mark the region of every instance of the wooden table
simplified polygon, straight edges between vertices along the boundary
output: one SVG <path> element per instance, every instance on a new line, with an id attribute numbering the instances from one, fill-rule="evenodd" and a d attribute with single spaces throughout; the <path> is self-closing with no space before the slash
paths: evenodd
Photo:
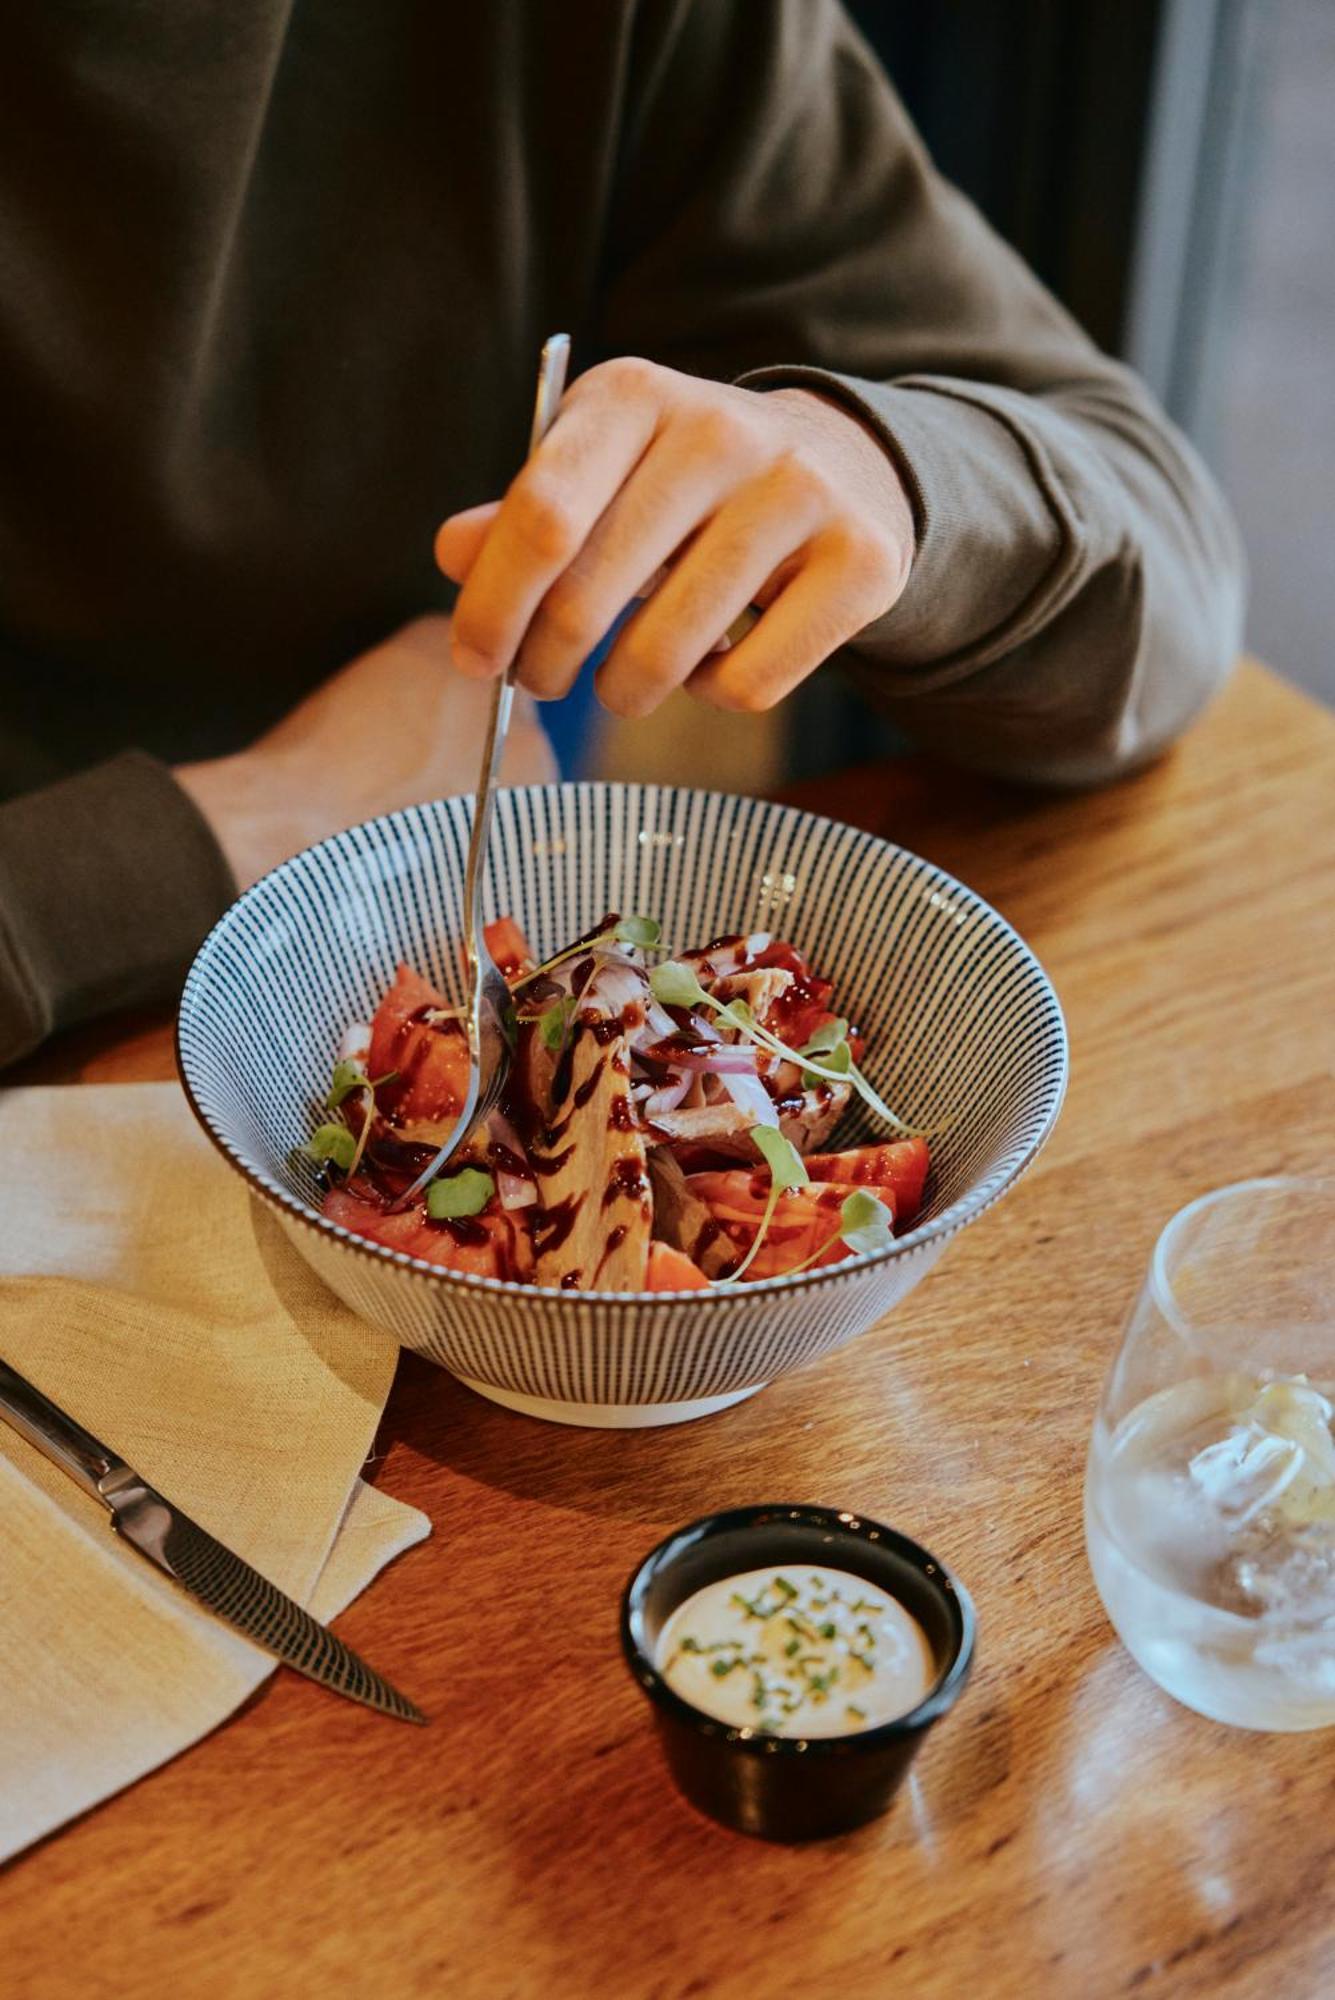
<path id="1" fill-rule="evenodd" d="M 1035 1170 L 879 1331 L 726 1414 L 684 1429 L 616 1435 L 561 1430 L 504 1413 L 406 1357 L 384 1423 L 380 1482 L 430 1513 L 436 1529 L 339 1621 L 340 1632 L 441 1718 L 427 1735 L 378 1723 L 285 1673 L 210 1740 L 18 1861 L 0 1883 L 0 1989 L 9 1995 L 337 1996 L 653 2000 L 706 1996 L 1312 1995 L 1335 1993 L 1335 1736 L 1257 1737 L 1207 1723 L 1175 1705 L 1134 1668 L 1105 1621 L 1082 1554 L 1079 1485 L 1099 1384 L 1158 1226 L 1187 1198 L 1235 1177 L 1331 1165 L 1335 1003 L 1335 719 L 1259 668 L 1247 666 L 1175 756 L 1133 781 L 1094 796 L 1043 799 L 915 763 L 807 785 L 801 800 L 896 837 L 965 877 L 1016 922 L 1051 971 L 1070 1017 L 1074 1079 L 1059 1130 Z M 838 1501 L 905 1527 L 951 1561 L 976 1595 L 981 1637 L 973 1684 L 929 1742 L 889 1820 L 822 1847 L 783 1851 L 730 1835 L 694 1815 L 672 1791 L 615 1644 L 619 1589 L 639 1556 L 672 1525 L 719 1505 L 768 1498 Z M 170 1075 L 169 1038 L 158 1024 L 50 1052 L 29 1075 L 104 1078 Z"/>

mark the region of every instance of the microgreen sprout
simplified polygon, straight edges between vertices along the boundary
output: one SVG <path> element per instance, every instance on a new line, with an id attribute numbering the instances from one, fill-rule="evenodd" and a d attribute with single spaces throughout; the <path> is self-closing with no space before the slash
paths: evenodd
<path id="1" fill-rule="evenodd" d="M 351 1172 L 358 1154 L 358 1140 L 346 1123 L 330 1122 L 319 1125 L 308 1140 L 298 1149 L 304 1156 L 320 1164 L 331 1164 L 347 1174 Z"/>
<path id="2" fill-rule="evenodd" d="M 682 962 L 670 959 L 650 971 L 650 985 L 654 996 L 665 1006 L 675 1005 L 689 1008 L 712 1006 L 722 1012 L 722 1005 L 706 993 L 693 969 Z"/>
<path id="3" fill-rule="evenodd" d="M 893 1212 L 866 1188 L 853 1188 L 841 1203 L 839 1228 L 807 1258 L 787 1275 L 795 1275 L 813 1266 L 838 1242 L 843 1241 L 857 1254 L 868 1254 L 893 1245 Z"/>
<path id="4" fill-rule="evenodd" d="M 750 1247 L 738 1268 L 727 1277 L 716 1280 L 717 1284 L 731 1284 L 741 1279 L 755 1258 L 771 1223 L 781 1195 L 808 1184 L 810 1178 L 804 1162 L 792 1143 L 773 1127 L 758 1125 L 751 1127 L 750 1136 L 770 1169 L 770 1186 L 764 1209 Z"/>
<path id="5" fill-rule="evenodd" d="M 551 973 L 558 966 L 578 957 L 619 944 L 651 949 L 660 945 L 661 925 L 652 917 L 632 915 L 618 920 L 603 931 L 582 939 L 560 951 L 513 982 L 511 988 L 512 993 L 517 993 L 532 982 Z"/>
<path id="6" fill-rule="evenodd" d="M 893 1215 L 885 1205 L 866 1188 L 855 1188 L 843 1201 L 840 1213 L 840 1236 L 856 1253 L 863 1254 L 889 1247 L 893 1240 Z"/>
<path id="7" fill-rule="evenodd" d="M 755 1020 L 752 1010 L 742 1001 L 723 1003 L 705 990 L 691 967 L 680 961 L 668 960 L 650 972 L 650 984 L 656 998 L 663 1004 L 691 1009 L 708 1008 L 724 1023 L 735 1027 L 749 1040 L 801 1069 L 806 1087 L 822 1081 L 849 1084 L 883 1123 L 898 1131 L 911 1132 L 911 1127 L 886 1104 L 853 1061 L 847 1037 L 848 1022 L 831 1024 L 811 1039 L 803 1051 L 794 1050 Z M 844 1033 L 827 1048 L 822 1048 L 822 1036 L 841 1025 Z"/>
<path id="8" fill-rule="evenodd" d="M 368 1141 L 375 1112 L 375 1092 L 380 1086 L 396 1080 L 398 1072 L 393 1069 L 377 1079 L 371 1079 L 357 1061 L 345 1059 L 335 1064 L 325 1099 L 325 1108 L 337 1111 L 355 1091 L 362 1094 L 363 1114 L 360 1130 L 356 1135 L 346 1123 L 322 1123 L 298 1151 L 322 1164 L 332 1164 L 349 1178 L 356 1172 Z"/>
<path id="9" fill-rule="evenodd" d="M 661 940 L 661 924 L 655 918 L 633 915 L 618 921 L 613 932 L 614 941 L 648 949 L 657 947 Z"/>
<path id="10" fill-rule="evenodd" d="M 825 1073 L 832 1071 L 851 1081 L 853 1065 L 851 1049 L 848 1042 L 849 1022 L 843 1018 L 835 1018 L 817 1028 L 798 1054 L 804 1062 L 814 1059 L 819 1060 Z M 821 1080 L 821 1073 L 804 1067 L 802 1078 L 804 1088 L 811 1088 Z"/>
<path id="11" fill-rule="evenodd" d="M 456 1172 L 437 1179 L 430 1184 L 427 1191 L 427 1210 L 431 1218 L 437 1220 L 461 1219 L 478 1215 L 493 1197 L 496 1185 L 492 1175 L 478 1168 L 466 1167 Z"/>
<path id="12" fill-rule="evenodd" d="M 336 1109 L 354 1090 L 369 1087 L 369 1080 L 358 1062 L 343 1060 L 335 1065 L 325 1100 L 326 1107 L 331 1110 Z"/>
<path id="13" fill-rule="evenodd" d="M 820 1057 L 832 1053 L 836 1048 L 847 1044 L 850 1022 L 844 1018 L 833 1018 L 818 1027 L 799 1053 L 804 1056 Z"/>
<path id="14" fill-rule="evenodd" d="M 563 995 L 538 1017 L 539 1032 L 544 1048 L 554 1053 L 563 1046 L 577 1003 L 572 995 Z"/>
<path id="15" fill-rule="evenodd" d="M 397 1080 L 398 1072 L 393 1069 L 373 1081 L 356 1061 L 342 1060 L 335 1065 L 325 1100 L 326 1108 L 333 1110 L 338 1108 L 354 1090 L 373 1092 L 384 1085 Z"/>
<path id="16" fill-rule="evenodd" d="M 823 1080 L 827 1080 L 832 1073 L 850 1082 L 853 1075 L 852 1053 L 848 1043 L 844 1041 L 838 1044 L 822 1058 L 822 1068 L 820 1073 L 804 1067 L 802 1074 L 803 1088 L 814 1088 Z M 809 1060 L 808 1050 L 802 1052 L 804 1060 Z"/>

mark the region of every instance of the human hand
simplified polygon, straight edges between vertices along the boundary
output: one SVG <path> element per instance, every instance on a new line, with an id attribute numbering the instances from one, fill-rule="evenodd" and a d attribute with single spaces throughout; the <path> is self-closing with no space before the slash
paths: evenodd
<path id="1" fill-rule="evenodd" d="M 599 365 L 574 383 L 543 442 L 501 500 L 454 515 L 438 531 L 435 554 L 444 573 L 463 585 L 452 620 L 452 655 L 462 674 L 490 679 L 517 655 L 519 681 L 544 700 L 560 696 L 626 605 L 666 573 L 618 636 L 596 680 L 603 704 L 627 717 L 647 714 L 678 684 L 722 708 L 756 711 L 777 703 L 845 641 L 890 608 L 905 587 L 915 546 L 911 509 L 892 458 L 867 427 L 841 405 L 803 389 L 755 391 L 697 379 L 647 361 L 625 357 Z M 737 644 L 716 651 L 730 625 L 754 602 L 765 614 Z"/>
<path id="2" fill-rule="evenodd" d="M 332 676 L 246 751 L 176 769 L 174 775 L 210 823 L 241 889 L 306 845 L 367 818 L 424 800 L 474 789 L 492 695 L 486 686 L 449 668 L 449 618 L 431 615 L 418 618 Z M 502 783 L 545 782 L 556 777 L 555 759 L 532 702 L 522 695 L 516 702 L 501 768 Z"/>

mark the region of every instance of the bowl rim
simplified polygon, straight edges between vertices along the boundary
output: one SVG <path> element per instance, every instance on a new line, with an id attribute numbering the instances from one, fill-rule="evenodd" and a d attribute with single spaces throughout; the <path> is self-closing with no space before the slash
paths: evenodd
<path id="1" fill-rule="evenodd" d="M 960 894 L 986 914 L 1037 976 L 1049 1004 L 1055 1029 L 1055 1088 L 1044 1121 L 1022 1157 L 1003 1173 L 972 1188 L 937 1216 L 894 1239 L 890 1246 L 802 1272 L 746 1282 L 745 1287 L 677 1290 L 575 1291 L 454 1271 L 357 1235 L 322 1215 L 252 1165 L 215 1126 L 197 1098 L 188 1074 L 182 1040 L 183 1022 L 207 952 L 241 902 L 310 856 L 372 829 L 400 830 L 409 815 L 468 801 L 472 794 L 450 795 L 380 815 L 325 837 L 275 865 L 234 899 L 203 938 L 184 980 L 174 1025 L 174 1054 L 178 1077 L 191 1111 L 209 1140 L 261 1200 L 319 1236 L 383 1266 L 390 1265 L 444 1285 L 507 1298 L 616 1303 L 693 1300 L 706 1310 L 733 1307 L 740 1301 L 806 1292 L 855 1276 L 954 1236 L 1006 1194 L 1033 1164 L 1052 1133 L 1063 1106 L 1069 1082 L 1069 1039 L 1064 1012 L 1052 980 L 1028 943 L 988 899 L 933 861 L 866 829 L 784 802 L 706 788 L 611 780 L 566 780 L 497 788 L 510 794 L 635 792 L 646 797 L 687 795 L 707 800 L 758 803 L 792 815 L 825 832 L 856 834 L 860 840 L 905 858 L 932 877 L 934 888 Z"/>
<path id="2" fill-rule="evenodd" d="M 620 1635 L 623 1656 L 633 1678 L 653 1704 L 669 1716 L 741 1755 L 821 1760 L 873 1752 L 929 1726 L 954 1705 L 971 1673 L 978 1625 L 971 1595 L 945 1564 L 914 1539 L 885 1524 L 849 1510 L 808 1503 L 755 1503 L 703 1516 L 668 1533 L 639 1563 L 621 1593 Z M 656 1569 L 671 1560 L 674 1547 L 690 1536 L 692 1546 L 717 1534 L 788 1523 L 830 1530 L 848 1546 L 871 1543 L 887 1546 L 920 1573 L 953 1611 L 956 1634 L 955 1653 L 914 1708 L 872 1728 L 826 1736 L 784 1737 L 726 1722 L 685 1699 L 670 1686 L 634 1633 L 632 1618 Z"/>

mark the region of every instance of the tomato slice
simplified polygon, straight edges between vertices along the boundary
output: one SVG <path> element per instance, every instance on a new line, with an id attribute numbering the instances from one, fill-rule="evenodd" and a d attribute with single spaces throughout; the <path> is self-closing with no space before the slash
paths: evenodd
<path id="1" fill-rule="evenodd" d="M 807 962 L 794 946 L 785 941 L 776 939 L 753 961 L 755 968 L 784 970 L 791 972 L 800 981 L 812 976 Z"/>
<path id="2" fill-rule="evenodd" d="M 840 1213 L 850 1180 L 814 1180 L 805 1187 L 781 1193 L 759 1251 L 748 1267 L 747 1277 L 763 1278 L 783 1275 L 803 1264 L 815 1268 L 841 1261 L 854 1253 L 839 1237 Z M 698 1172 L 687 1176 L 688 1189 L 703 1202 L 740 1257 L 750 1248 L 767 1203 L 770 1183 L 767 1171 L 733 1170 Z M 888 1182 L 859 1182 L 883 1204 L 894 1219 L 899 1213 L 897 1189 Z"/>
<path id="3" fill-rule="evenodd" d="M 893 1190 L 896 1217 L 906 1222 L 920 1207 L 930 1162 L 926 1139 L 916 1135 L 909 1139 L 808 1156 L 804 1163 L 813 1181 L 864 1184 L 880 1195 L 886 1186 Z"/>
<path id="4" fill-rule="evenodd" d="M 813 1258 L 816 1266 L 839 1261 L 853 1253 L 838 1238 L 843 1190 L 813 1185 L 781 1194 L 759 1250 L 747 1271 L 748 1279 L 780 1276 Z M 750 1249 L 769 1197 L 768 1171 L 733 1170 L 697 1173 L 686 1177 L 689 1191 L 705 1203 L 714 1219 L 735 1248 L 738 1260 Z"/>
<path id="5" fill-rule="evenodd" d="M 508 915 L 496 919 L 484 926 L 484 939 L 489 952 L 507 982 L 513 982 L 519 973 L 532 968 L 536 964 L 525 935 L 514 920 Z"/>
<path id="6" fill-rule="evenodd" d="M 532 1280 L 532 1247 L 526 1227 L 496 1201 L 481 1215 L 456 1223 L 432 1223 L 420 1203 L 402 1213 L 388 1213 L 375 1202 L 364 1200 L 345 1187 L 329 1190 L 321 1206 L 324 1216 L 356 1235 L 447 1269 L 488 1278 Z"/>
<path id="7" fill-rule="evenodd" d="M 833 983 L 818 976 L 795 947 L 783 940 L 774 940 L 755 961 L 757 968 L 782 970 L 793 974 L 794 984 L 776 999 L 764 1024 L 791 1048 L 799 1052 L 819 1029 L 839 1017 L 829 1007 L 834 991 Z"/>
<path id="8" fill-rule="evenodd" d="M 432 1121 L 448 1125 L 460 1112 L 469 1080 L 469 1055 L 466 1028 L 458 1016 L 441 1020 L 429 1018 L 450 1005 L 443 996 L 413 969 L 401 963 L 395 981 L 380 1004 L 373 1019 L 368 1071 L 374 1079 L 396 1071 L 395 1082 L 382 1086 L 376 1097 L 379 1110 L 401 1123 Z"/>
<path id="9" fill-rule="evenodd" d="M 649 1243 L 644 1288 L 649 1291 L 678 1291 L 710 1289 L 710 1281 L 685 1252 L 660 1240 L 654 1239 Z"/>

